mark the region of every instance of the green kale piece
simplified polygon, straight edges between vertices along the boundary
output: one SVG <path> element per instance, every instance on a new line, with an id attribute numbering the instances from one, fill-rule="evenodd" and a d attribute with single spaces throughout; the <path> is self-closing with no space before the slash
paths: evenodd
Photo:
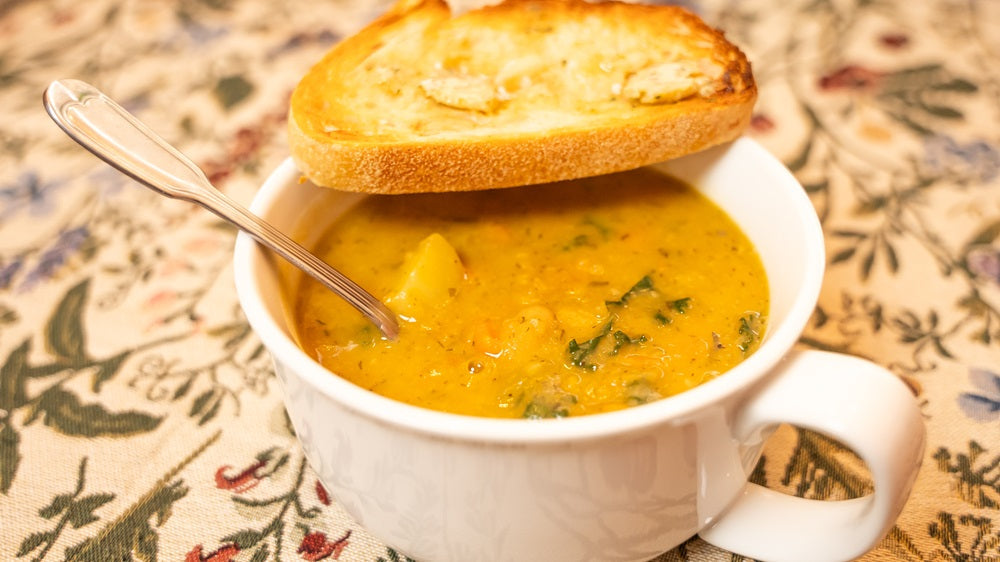
<path id="1" fill-rule="evenodd" d="M 632 297 L 642 292 L 655 290 L 654 287 L 652 278 L 648 275 L 646 275 L 633 285 L 629 290 L 624 293 L 620 299 L 613 301 L 606 301 L 606 306 L 625 306 Z"/>
<path id="2" fill-rule="evenodd" d="M 612 330 L 613 320 L 606 323 L 601 329 L 597 335 L 581 344 L 577 342 L 575 338 L 568 343 L 568 351 L 571 363 L 575 366 L 581 367 L 590 370 L 596 370 L 597 366 L 587 362 L 587 359 L 594 353 L 601 342 Z"/>
<path id="3" fill-rule="evenodd" d="M 629 336 L 621 330 L 618 330 L 613 333 L 614 342 L 614 346 L 609 355 L 617 355 L 622 347 L 629 344 L 638 344 L 647 341 L 647 336 L 641 335 L 634 337 Z"/>
<path id="4" fill-rule="evenodd" d="M 691 305 L 691 297 L 685 297 L 683 298 L 677 299 L 669 302 L 668 305 L 675 311 L 680 314 L 684 314 L 690 309 Z"/>
<path id="5" fill-rule="evenodd" d="M 739 340 L 737 344 L 738 349 L 745 355 L 751 352 L 756 346 L 759 341 L 761 325 L 761 316 L 759 312 L 751 312 L 739 319 L 739 326 L 738 328 Z"/>
<path id="6" fill-rule="evenodd" d="M 528 403 L 522 415 L 523 418 L 530 419 L 561 418 L 569 416 L 569 407 L 577 403 L 577 396 L 564 391 L 557 386 L 553 387 L 540 392 L 534 396 L 532 400 Z"/>

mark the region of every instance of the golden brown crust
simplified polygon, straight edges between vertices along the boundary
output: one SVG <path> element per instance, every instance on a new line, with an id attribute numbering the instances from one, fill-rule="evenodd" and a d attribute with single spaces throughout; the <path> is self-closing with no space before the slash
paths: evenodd
<path id="1" fill-rule="evenodd" d="M 695 16 L 679 8 L 579 0 L 511 0 L 452 18 L 442 0 L 403 0 L 367 28 L 337 45 L 305 76 L 292 96 L 289 120 L 290 150 L 301 171 L 316 184 L 345 190 L 378 193 L 470 190 L 533 184 L 620 171 L 674 158 L 734 139 L 747 127 L 757 94 L 748 60 L 739 50 Z M 700 93 L 667 103 L 650 102 L 665 86 L 656 82 L 638 84 L 642 69 L 655 68 L 663 59 L 703 65 L 694 71 Z M 603 33 L 584 55 L 552 56 L 566 45 L 547 51 L 543 41 L 566 41 L 575 36 L 552 29 L 562 25 L 588 25 L 587 34 Z M 477 89 L 449 90 L 451 83 L 437 82 L 436 72 L 458 82 L 476 80 Z M 483 44 L 475 44 L 477 36 L 495 46 L 501 37 L 510 47 L 481 55 Z M 624 32 L 631 41 L 611 58 L 604 54 Z M 495 98 L 482 99 L 482 77 L 498 84 Z M 516 72 L 509 72 L 512 48 L 521 58 Z M 642 91 L 625 100 L 621 87 L 624 80 L 626 92 Z"/>

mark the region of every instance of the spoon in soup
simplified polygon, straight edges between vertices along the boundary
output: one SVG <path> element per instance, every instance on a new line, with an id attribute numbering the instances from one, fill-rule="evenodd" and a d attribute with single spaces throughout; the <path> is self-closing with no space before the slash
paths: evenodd
<path id="1" fill-rule="evenodd" d="M 399 331 L 397 317 L 380 301 L 353 281 L 310 252 L 279 230 L 216 189 L 198 166 L 110 98 L 91 85 L 78 80 L 65 79 L 52 82 L 44 92 L 43 101 L 48 114 L 72 139 L 112 166 L 162 195 L 195 203 L 224 219 L 314 278 L 345 300 L 373 322 L 387 339 L 395 339 Z"/>

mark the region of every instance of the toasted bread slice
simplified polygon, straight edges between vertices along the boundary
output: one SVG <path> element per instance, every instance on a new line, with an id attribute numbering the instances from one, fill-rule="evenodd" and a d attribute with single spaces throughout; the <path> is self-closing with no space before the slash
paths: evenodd
<path id="1" fill-rule="evenodd" d="M 290 150 L 301 171 L 316 184 L 344 190 L 383 193 L 454 191 L 525 185 L 596 175 L 634 168 L 693 152 L 736 138 L 748 124 L 757 93 L 749 62 L 741 51 L 696 16 L 679 7 L 576 0 L 512 0 L 453 16 L 444 0 L 402 0 L 366 28 L 336 45 L 301 81 L 292 95 L 289 119 Z"/>

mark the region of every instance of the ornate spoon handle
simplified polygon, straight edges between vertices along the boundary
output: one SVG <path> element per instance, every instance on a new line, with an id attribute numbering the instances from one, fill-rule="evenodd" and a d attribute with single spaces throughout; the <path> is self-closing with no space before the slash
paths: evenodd
<path id="1" fill-rule="evenodd" d="M 213 187 L 202 170 L 189 159 L 106 95 L 85 82 L 67 79 L 52 82 L 43 95 L 44 105 L 51 118 L 74 140 L 104 161 L 148 187 L 166 196 L 196 203 L 229 222 L 313 277 L 340 296 L 375 323 L 387 338 L 395 339 L 399 329 L 396 317 L 384 304 L 354 282 L 307 250 L 283 233 Z"/>

